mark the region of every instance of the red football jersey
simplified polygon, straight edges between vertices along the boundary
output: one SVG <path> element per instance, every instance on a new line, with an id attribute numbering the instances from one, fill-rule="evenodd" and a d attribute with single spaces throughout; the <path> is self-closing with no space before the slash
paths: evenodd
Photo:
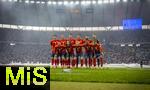
<path id="1" fill-rule="evenodd" d="M 75 40 L 76 39 L 72 38 L 67 39 L 70 41 L 72 47 L 73 46 L 75 45 Z"/>
<path id="2" fill-rule="evenodd" d="M 66 48 L 67 40 L 65 39 L 61 39 L 60 42 L 61 46 L 60 44 L 60 50 L 61 48 L 60 52 L 62 53 L 65 53 L 66 52 Z"/>
<path id="3" fill-rule="evenodd" d="M 97 44 L 96 46 L 95 44 L 95 50 L 98 51 L 103 52 L 103 49 L 101 44 Z"/>
<path id="4" fill-rule="evenodd" d="M 69 53 L 73 54 L 74 52 L 75 39 L 73 38 L 68 38 L 67 41 L 66 45 L 67 43 L 67 49 L 68 53 Z"/>
<path id="5" fill-rule="evenodd" d="M 55 49 L 56 47 L 56 51 L 57 55 L 59 53 L 61 53 L 61 48 L 60 50 L 61 45 L 61 41 L 60 40 L 56 40 L 56 44 Z"/>
<path id="6" fill-rule="evenodd" d="M 79 38 L 75 40 L 75 45 L 76 51 L 77 53 L 81 53 L 82 52 L 82 48 L 84 43 L 84 40 Z"/>
<path id="7" fill-rule="evenodd" d="M 103 48 L 101 43 L 100 45 L 99 43 L 100 51 L 103 52 Z"/>
<path id="8" fill-rule="evenodd" d="M 50 41 L 51 49 L 52 53 L 56 53 L 57 41 L 58 40 L 52 40 Z"/>
<path id="9" fill-rule="evenodd" d="M 93 47 L 92 40 L 85 40 L 84 43 L 85 43 L 84 46 L 86 52 L 94 52 L 93 49 Z"/>
<path id="10" fill-rule="evenodd" d="M 66 39 L 61 39 L 60 42 L 62 47 L 66 47 L 67 41 Z"/>

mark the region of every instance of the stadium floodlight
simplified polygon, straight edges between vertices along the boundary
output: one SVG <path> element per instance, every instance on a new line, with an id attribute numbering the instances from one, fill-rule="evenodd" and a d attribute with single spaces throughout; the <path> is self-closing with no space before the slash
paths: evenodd
<path id="1" fill-rule="evenodd" d="M 92 1 L 92 4 L 96 4 L 96 1 L 94 1 L 96 0 Z"/>
<path id="2" fill-rule="evenodd" d="M 49 6 L 51 4 L 53 3 L 50 1 L 47 2 Z"/>
<path id="3" fill-rule="evenodd" d="M 140 47 L 140 44 L 136 44 L 136 47 Z"/>
<path id="4" fill-rule="evenodd" d="M 132 47 L 134 45 L 132 44 L 128 44 L 129 47 Z"/>
<path id="5" fill-rule="evenodd" d="M 91 4 L 91 1 L 87 1 L 84 3 L 88 4 Z"/>
<path id="6" fill-rule="evenodd" d="M 108 2 L 113 3 L 114 3 L 114 0 L 111 0 Z"/>
<path id="7" fill-rule="evenodd" d="M 30 3 L 35 3 L 35 1 L 30 1 Z"/>
<path id="8" fill-rule="evenodd" d="M 120 0 L 116 0 L 116 2 L 120 2 Z"/>
<path id="9" fill-rule="evenodd" d="M 68 5 L 70 3 L 68 1 L 64 1 L 64 5 Z"/>
<path id="10" fill-rule="evenodd" d="M 102 0 L 98 0 L 98 4 L 102 4 L 103 3 Z"/>
<path id="11" fill-rule="evenodd" d="M 73 0 L 72 2 L 71 0 L 70 4 L 74 4 Z"/>
<path id="12" fill-rule="evenodd" d="M 7 0 L 10 2 L 12 2 L 12 0 Z"/>
<path id="13" fill-rule="evenodd" d="M 127 0 L 123 0 L 123 2 L 127 2 Z"/>
<path id="14" fill-rule="evenodd" d="M 75 4 L 79 4 L 79 1 L 75 1 Z"/>
<path id="15" fill-rule="evenodd" d="M 26 0 L 25 3 L 29 3 L 29 0 Z"/>
<path id="16" fill-rule="evenodd" d="M 17 2 L 17 0 L 12 0 L 15 2 Z"/>
<path id="17" fill-rule="evenodd" d="M 84 5 L 86 4 L 86 1 L 81 1 L 81 4 Z"/>
<path id="18" fill-rule="evenodd" d="M 103 3 L 109 3 L 109 1 L 108 0 L 104 0 Z"/>
<path id="19" fill-rule="evenodd" d="M 125 44 L 121 44 L 121 47 L 125 47 Z"/>
<path id="20" fill-rule="evenodd" d="M 51 3 L 54 5 L 56 5 L 56 2 L 54 1 Z"/>
<path id="21" fill-rule="evenodd" d="M 62 5 L 63 3 L 64 2 L 60 1 L 59 0 L 58 5 Z"/>
<path id="22" fill-rule="evenodd" d="M 39 2 L 41 1 L 36 1 L 37 4 L 41 3 Z"/>
<path id="23" fill-rule="evenodd" d="M 132 3 L 134 0 L 131 0 Z"/>
<path id="24" fill-rule="evenodd" d="M 10 43 L 11 46 L 17 45 L 14 43 Z"/>
<path id="25" fill-rule="evenodd" d="M 41 4 L 45 4 L 44 0 L 43 2 L 42 0 Z"/>

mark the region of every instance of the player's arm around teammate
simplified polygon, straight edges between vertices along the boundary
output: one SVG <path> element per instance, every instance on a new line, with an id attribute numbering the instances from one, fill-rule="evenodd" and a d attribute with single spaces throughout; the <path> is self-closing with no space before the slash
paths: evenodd
<path id="1" fill-rule="evenodd" d="M 67 46 L 67 41 L 62 33 L 61 38 L 61 58 L 60 63 L 61 61 L 61 67 L 65 67 L 65 63 L 67 63 L 67 48 L 66 44 Z"/>
<path id="2" fill-rule="evenodd" d="M 81 37 L 78 33 L 75 44 L 76 46 L 75 47 L 76 51 L 76 55 L 77 59 L 76 67 L 78 67 L 79 63 L 82 68 L 83 66 L 83 55 L 82 57 L 83 53 L 82 49 L 83 45 L 83 39 L 81 39 Z"/>
<path id="3" fill-rule="evenodd" d="M 51 50 L 51 63 L 52 67 L 55 67 L 56 63 L 56 58 L 57 56 L 56 51 L 56 47 L 57 41 L 56 43 L 57 39 L 56 41 L 57 38 L 55 34 L 54 36 L 53 34 L 52 39 L 50 42 Z"/>
<path id="4" fill-rule="evenodd" d="M 67 55 L 68 61 L 67 59 L 68 63 L 68 67 L 70 68 L 70 66 L 73 60 L 75 55 L 74 52 L 74 48 L 75 40 L 72 35 L 73 34 L 69 34 L 69 36 L 67 40 Z"/>

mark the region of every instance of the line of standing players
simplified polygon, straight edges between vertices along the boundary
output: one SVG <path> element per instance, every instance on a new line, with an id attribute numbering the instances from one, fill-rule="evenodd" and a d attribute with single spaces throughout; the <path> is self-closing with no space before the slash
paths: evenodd
<path id="1" fill-rule="evenodd" d="M 65 67 L 69 67 L 67 68 L 74 67 L 90 67 L 103 66 L 103 49 L 101 43 L 96 39 L 96 35 L 94 34 L 93 33 L 91 40 L 88 36 L 84 36 L 82 39 L 79 33 L 76 38 L 73 38 L 72 33 L 71 35 L 70 33 L 68 38 L 65 38 L 63 34 L 59 36 L 61 37 L 60 38 L 55 35 L 52 36 L 52 40 L 50 40 L 51 52 L 51 63 L 52 67 L 59 67 L 57 66 Z"/>

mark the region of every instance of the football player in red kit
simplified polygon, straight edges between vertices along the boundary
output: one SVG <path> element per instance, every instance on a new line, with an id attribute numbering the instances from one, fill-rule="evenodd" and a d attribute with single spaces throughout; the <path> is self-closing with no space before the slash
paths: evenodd
<path id="1" fill-rule="evenodd" d="M 67 64 L 70 69 L 70 64 L 71 64 L 74 58 L 75 53 L 73 52 L 75 52 L 74 49 L 75 40 L 72 35 L 73 34 L 69 34 L 69 36 L 67 40 L 67 46 L 66 44 L 67 52 L 67 57 L 68 61 Z"/>
<path id="2" fill-rule="evenodd" d="M 93 66 L 92 65 L 92 51 L 93 53 L 92 46 L 92 40 L 90 40 L 88 36 L 85 36 L 84 45 L 85 50 L 84 54 L 86 66 L 87 66 L 88 63 L 89 67 Z"/>
<path id="3" fill-rule="evenodd" d="M 95 47 L 95 52 L 97 60 L 98 66 L 98 68 L 100 64 L 102 68 L 103 64 L 103 50 L 102 46 L 99 42 L 98 40 L 97 43 Z"/>
<path id="4" fill-rule="evenodd" d="M 67 43 L 67 38 L 66 40 L 63 34 L 62 33 L 60 41 L 61 45 L 60 47 L 61 51 L 61 58 L 60 63 L 61 61 L 61 66 L 64 67 L 67 63 L 66 55 L 67 55 L 66 45 Z"/>
<path id="5" fill-rule="evenodd" d="M 96 39 L 96 35 L 94 34 L 92 35 L 92 39 L 89 39 L 88 35 L 87 37 L 86 35 L 84 39 L 79 35 L 78 34 L 76 39 L 73 38 L 72 34 L 69 34 L 69 37 L 66 39 L 65 40 L 63 33 L 58 41 L 56 34 L 52 36 L 52 40 L 50 41 L 51 49 L 51 62 L 52 66 L 56 66 L 57 68 L 57 65 L 61 64 L 62 67 L 67 66 L 65 67 L 70 67 L 70 64 L 72 64 L 72 67 L 78 67 L 79 63 L 80 63 L 82 68 L 84 64 L 85 65 L 91 67 L 93 64 L 94 68 L 97 64 L 99 68 L 100 64 L 102 68 L 103 64 L 103 51 L 101 43 Z"/>
<path id="6" fill-rule="evenodd" d="M 92 37 L 93 37 L 92 40 L 92 48 L 93 46 L 92 55 L 92 59 L 93 63 L 92 61 L 94 68 L 96 65 L 96 61 L 97 63 L 96 58 L 96 53 L 97 55 L 96 49 L 97 43 L 98 41 L 95 34 L 93 34 Z"/>
<path id="7" fill-rule="evenodd" d="M 52 66 L 55 66 L 56 65 L 56 61 L 55 63 L 57 55 L 56 52 L 57 39 L 56 41 L 57 37 L 58 36 L 54 35 L 53 34 L 52 39 L 50 42 L 51 48 L 51 62 Z"/>
<path id="8" fill-rule="evenodd" d="M 56 61 L 56 67 L 59 65 L 61 56 L 61 44 L 60 40 L 57 39 L 56 41 L 57 43 L 55 47 L 56 49 L 56 55 L 57 55 L 56 59 L 55 63 Z"/>
<path id="9" fill-rule="evenodd" d="M 76 39 L 75 42 L 76 56 L 77 60 L 76 63 L 76 67 L 78 67 L 79 61 L 81 63 L 81 67 L 82 67 L 84 63 L 83 58 L 82 54 L 83 56 L 83 50 L 82 49 L 84 42 L 82 38 L 81 40 L 81 36 L 78 34 Z"/>

